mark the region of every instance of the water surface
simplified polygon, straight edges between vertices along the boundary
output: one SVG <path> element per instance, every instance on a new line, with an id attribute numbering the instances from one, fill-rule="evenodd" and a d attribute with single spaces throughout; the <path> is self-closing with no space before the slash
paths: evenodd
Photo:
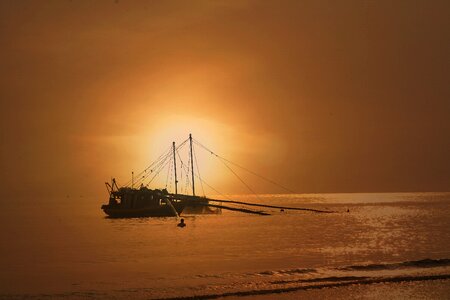
<path id="1" fill-rule="evenodd" d="M 394 194 L 325 194 L 303 195 L 264 195 L 257 198 L 250 196 L 236 196 L 232 199 L 279 205 L 332 210 L 336 213 L 324 214 L 301 211 L 284 211 L 269 209 L 271 216 L 248 215 L 237 212 L 224 211 L 219 215 L 185 215 L 187 228 L 176 228 L 177 218 L 106 219 L 99 207 L 106 200 L 81 197 L 67 197 L 60 199 L 24 199 L 1 204 L 0 217 L 2 224 L 0 255 L 0 297 L 111 298 L 167 298 L 206 295 L 218 295 L 238 297 L 273 291 L 291 291 L 313 286 L 322 288 L 351 284 L 368 285 L 383 282 L 407 282 L 439 280 L 448 286 L 450 274 L 450 193 L 398 193 Z"/>

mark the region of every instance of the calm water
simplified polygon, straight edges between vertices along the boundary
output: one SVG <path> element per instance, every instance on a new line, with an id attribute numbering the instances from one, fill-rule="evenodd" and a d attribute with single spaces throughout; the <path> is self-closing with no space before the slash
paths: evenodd
<path id="1" fill-rule="evenodd" d="M 326 194 L 304 195 L 266 195 L 257 200 L 250 196 L 238 196 L 233 199 L 300 207 L 329 209 L 337 212 L 328 214 L 271 210 L 272 216 L 249 215 L 236 212 L 224 211 L 219 215 L 199 215 L 185 216 L 187 228 L 176 228 L 176 218 L 106 219 L 99 207 L 107 199 L 67 198 L 52 200 L 32 199 L 0 204 L 1 235 L 0 258 L 0 298 L 52 298 L 163 298 L 202 295 L 230 295 L 234 297 L 253 295 L 270 290 L 279 291 L 300 290 L 304 287 L 344 286 L 350 283 L 373 284 L 393 282 L 413 282 L 417 280 L 440 279 L 440 286 L 450 285 L 450 193 L 400 193 L 396 194 Z"/>

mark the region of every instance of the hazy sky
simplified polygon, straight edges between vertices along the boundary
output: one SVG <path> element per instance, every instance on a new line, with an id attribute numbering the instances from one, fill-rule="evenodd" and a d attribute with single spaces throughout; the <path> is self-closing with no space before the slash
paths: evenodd
<path id="1" fill-rule="evenodd" d="M 179 140 L 189 133 L 224 156 L 278 181 L 298 192 L 444 191 L 450 188 L 450 1 L 79 1 L 0 1 L 0 33 L 1 169 L 0 180 L 3 193 L 31 195 L 57 195 L 76 194 L 105 196 L 103 182 L 114 176 L 126 181 L 131 170 L 141 170 L 175 139 Z M 212 168 L 205 158 L 202 163 L 216 186 L 226 192 L 243 192 L 221 174 L 227 170 Z M 262 192 L 283 192 L 257 181 L 250 181 L 255 190 Z"/>

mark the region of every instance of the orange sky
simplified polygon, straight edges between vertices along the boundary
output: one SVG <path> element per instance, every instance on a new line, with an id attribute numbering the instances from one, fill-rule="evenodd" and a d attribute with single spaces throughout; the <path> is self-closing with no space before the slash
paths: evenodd
<path id="1" fill-rule="evenodd" d="M 104 196 L 103 182 L 114 176 L 127 181 L 131 170 L 140 171 L 174 140 L 190 133 L 222 155 L 280 182 L 299 192 L 448 191 L 450 179 L 450 103 L 449 66 L 450 6 L 448 1 L 111 1 L 0 1 L 0 8 L 1 184 L 5 193 L 29 195 L 57 195 L 76 194 Z M 205 159 L 202 164 L 214 185 L 226 193 L 244 192 L 232 178 L 222 175 L 226 170 L 216 168 Z M 284 192 L 277 189 L 249 177 L 250 183 L 258 192 Z"/>

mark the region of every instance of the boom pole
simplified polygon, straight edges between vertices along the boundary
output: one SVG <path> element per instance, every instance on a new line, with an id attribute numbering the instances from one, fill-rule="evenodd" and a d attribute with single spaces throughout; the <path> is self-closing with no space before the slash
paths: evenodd
<path id="1" fill-rule="evenodd" d="M 195 196 L 195 192 L 194 177 L 194 172 L 193 155 L 193 151 L 192 136 L 193 135 L 189 134 L 190 148 L 190 152 L 191 168 L 192 186 L 193 196 Z"/>
<path id="2" fill-rule="evenodd" d="M 174 167 L 175 184 L 175 194 L 177 194 L 177 182 L 178 184 L 177 176 L 176 159 L 176 151 L 175 142 L 173 142 L 173 151 Z"/>

